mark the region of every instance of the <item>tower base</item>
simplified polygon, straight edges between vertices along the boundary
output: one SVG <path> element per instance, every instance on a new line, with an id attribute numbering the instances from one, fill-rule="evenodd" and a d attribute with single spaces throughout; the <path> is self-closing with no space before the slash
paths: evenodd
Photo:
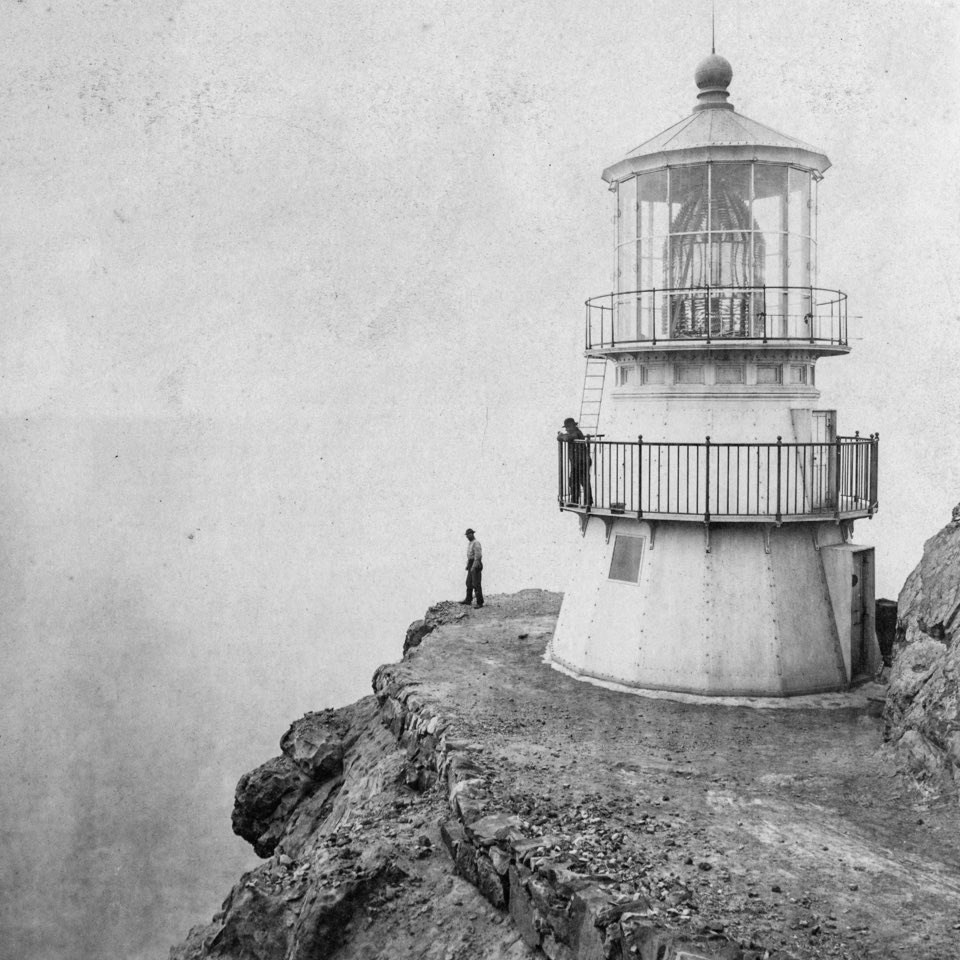
<path id="1" fill-rule="evenodd" d="M 607 681 L 632 687 L 719 696 L 787 696 L 840 690 L 880 669 L 881 657 L 874 630 L 874 549 L 845 542 L 842 527 L 834 522 L 795 523 L 778 527 L 763 523 L 709 524 L 593 516 L 586 518 L 582 542 L 549 651 L 550 660 L 582 679 Z"/>

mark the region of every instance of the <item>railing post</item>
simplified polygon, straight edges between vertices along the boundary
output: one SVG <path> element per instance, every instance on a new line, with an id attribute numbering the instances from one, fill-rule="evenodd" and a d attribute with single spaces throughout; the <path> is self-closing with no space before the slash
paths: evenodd
<path id="1" fill-rule="evenodd" d="M 878 455 L 879 433 L 871 435 L 870 462 L 870 491 L 869 516 L 871 517 L 877 508 L 878 492 Z"/>
<path id="2" fill-rule="evenodd" d="M 558 451 L 558 500 L 559 508 L 562 512 L 564 503 L 564 484 L 563 480 L 564 474 L 564 441 L 557 439 Z"/>
<path id="3" fill-rule="evenodd" d="M 588 299 L 585 303 L 585 337 L 586 349 L 589 350 L 592 348 L 592 342 L 590 326 L 590 321 L 591 317 L 590 310 L 590 303 Z"/>
<path id="4" fill-rule="evenodd" d="M 643 484 L 643 462 L 642 464 L 643 439 L 642 435 L 638 435 L 638 520 L 643 519 L 643 502 L 642 498 Z"/>
<path id="5" fill-rule="evenodd" d="M 861 447 L 861 442 L 859 430 L 856 430 L 854 434 L 854 448 L 853 477 L 851 485 L 853 490 L 854 509 L 858 508 L 860 499 L 867 499 L 868 492 L 863 489 L 863 485 Z"/>
<path id="6" fill-rule="evenodd" d="M 834 481 L 834 486 L 835 520 L 839 520 L 840 516 L 840 497 L 842 466 L 842 449 L 841 440 L 838 436 L 835 440 L 835 457 L 836 463 Z"/>
<path id="7" fill-rule="evenodd" d="M 777 503 L 776 521 L 778 525 L 782 522 L 781 497 L 781 476 L 782 454 L 782 436 L 777 436 Z"/>
<path id="8" fill-rule="evenodd" d="M 594 494 L 595 486 L 594 479 L 591 475 L 591 471 L 593 467 L 593 458 L 591 455 L 591 448 L 590 439 L 588 435 L 584 440 L 586 459 L 581 475 L 582 484 L 581 491 L 584 501 L 585 514 L 591 513 L 591 509 L 594 501 Z"/>
<path id="9" fill-rule="evenodd" d="M 711 478 L 710 461 L 710 454 L 711 440 L 709 435 L 707 435 L 705 444 L 706 454 L 705 479 L 705 498 L 704 523 L 710 523 L 710 482 Z"/>

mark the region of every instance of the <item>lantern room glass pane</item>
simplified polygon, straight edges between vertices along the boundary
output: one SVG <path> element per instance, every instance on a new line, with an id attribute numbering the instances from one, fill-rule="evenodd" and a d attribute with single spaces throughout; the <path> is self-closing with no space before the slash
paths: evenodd
<path id="1" fill-rule="evenodd" d="M 638 262 L 636 232 L 637 227 L 636 178 L 630 178 L 619 183 L 618 188 L 617 245 L 617 290 L 630 292 L 637 290 L 637 268 Z M 630 296 L 618 296 L 614 304 L 614 326 L 615 336 L 618 341 L 633 340 L 637 338 L 637 301 L 632 292 Z"/>
<path id="2" fill-rule="evenodd" d="M 810 286 L 810 247 L 809 238 L 796 234 L 791 233 L 788 240 L 789 286 Z"/>
<path id="3" fill-rule="evenodd" d="M 637 176 L 639 237 L 638 248 L 639 263 L 638 288 L 645 290 L 662 289 L 665 285 L 665 252 L 669 230 L 668 170 L 662 169 Z M 653 294 L 641 298 L 638 307 L 638 320 L 642 338 L 648 339 L 655 335 L 656 302 Z"/>
<path id="4" fill-rule="evenodd" d="M 622 244 L 618 249 L 618 291 L 634 291 L 638 288 L 637 283 L 637 266 L 636 241 Z"/>
<path id="5" fill-rule="evenodd" d="M 810 210 L 810 186 L 811 176 L 808 172 L 790 168 L 787 218 L 789 278 L 788 282 L 789 286 L 806 286 L 811 284 L 810 263 L 811 259 L 810 246 L 811 223 Z"/>
<path id="6" fill-rule="evenodd" d="M 631 292 L 637 290 L 637 245 L 636 236 L 637 218 L 636 195 L 636 179 L 632 177 L 618 183 L 617 244 L 617 296 L 614 303 L 614 336 L 617 341 L 636 340 L 636 324 L 637 300 Z M 630 291 L 628 297 L 622 294 Z"/>
<path id="7" fill-rule="evenodd" d="M 817 219 L 818 215 L 818 179 L 811 175 L 810 200 L 810 283 L 815 286 L 818 281 L 818 245 L 817 241 L 818 233 Z"/>
<path id="8" fill-rule="evenodd" d="M 670 234 L 681 234 L 707 229 L 706 207 L 708 195 L 708 164 L 697 164 L 695 165 L 672 168 L 670 172 Z"/>
<path id="9" fill-rule="evenodd" d="M 709 169 L 707 163 L 673 168 L 670 172 L 670 234 L 668 238 L 668 259 L 665 272 L 665 286 L 672 288 L 686 288 L 704 286 L 710 284 L 709 237 L 708 229 Z"/>
<path id="10" fill-rule="evenodd" d="M 640 229 L 641 238 L 666 236 L 668 229 L 668 214 L 667 193 L 668 175 L 665 169 L 643 174 L 637 177 Z"/>
<path id="11" fill-rule="evenodd" d="M 756 162 L 754 172 L 754 196 L 753 211 L 755 227 L 762 239 L 762 250 L 756 258 L 757 268 L 754 279 L 755 284 L 761 286 L 765 284 L 777 286 L 786 284 L 785 241 L 788 188 L 788 166 Z"/>
<path id="12" fill-rule="evenodd" d="M 751 208 L 751 163 L 717 163 L 711 165 L 710 211 L 711 253 L 711 284 L 725 286 L 749 286 L 755 281 L 753 223 Z"/>
<path id="13" fill-rule="evenodd" d="M 633 242 L 636 238 L 636 225 L 637 221 L 636 212 L 637 190 L 635 177 L 619 182 L 618 195 L 618 244 Z"/>
<path id="14" fill-rule="evenodd" d="M 808 238 L 811 234 L 810 223 L 810 184 L 811 176 L 809 172 L 790 167 L 789 172 L 789 207 L 788 220 L 790 233 L 795 233 Z"/>
<path id="15" fill-rule="evenodd" d="M 749 229 L 750 221 L 751 181 L 751 163 L 714 163 L 712 167 L 712 179 L 710 201 L 711 220 L 710 227 L 712 231 Z"/>
<path id="16" fill-rule="evenodd" d="M 785 248 L 785 235 L 779 232 L 761 232 L 763 242 L 762 255 L 758 260 L 756 282 L 758 286 L 768 285 L 779 286 L 786 283 Z"/>

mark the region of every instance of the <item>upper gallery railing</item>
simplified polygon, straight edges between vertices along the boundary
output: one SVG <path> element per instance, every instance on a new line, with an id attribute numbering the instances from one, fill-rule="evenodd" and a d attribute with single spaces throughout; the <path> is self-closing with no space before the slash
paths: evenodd
<path id="1" fill-rule="evenodd" d="M 790 340 L 846 346 L 848 342 L 847 319 L 847 296 L 843 292 L 813 287 L 769 286 L 719 286 L 652 289 L 607 294 L 586 300 L 586 349 L 611 349 L 635 344 L 652 345 L 666 341 L 723 341 L 732 340 L 762 342 Z"/>
<path id="2" fill-rule="evenodd" d="M 558 498 L 561 509 L 689 520 L 766 520 L 778 523 L 794 520 L 870 516 L 877 510 L 878 434 L 867 437 L 842 437 L 827 443 L 768 443 L 713 443 L 709 437 L 702 443 L 678 443 L 638 441 L 624 442 L 590 438 L 574 441 L 558 440 Z"/>

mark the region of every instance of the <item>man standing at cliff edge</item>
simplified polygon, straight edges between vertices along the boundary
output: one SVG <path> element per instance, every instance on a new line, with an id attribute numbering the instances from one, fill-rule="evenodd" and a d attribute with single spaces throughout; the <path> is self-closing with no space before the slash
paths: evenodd
<path id="1" fill-rule="evenodd" d="M 484 604 L 482 589 L 482 550 L 480 542 L 475 539 L 475 531 L 469 527 L 465 532 L 468 543 L 466 571 L 466 598 L 459 603 L 466 605 L 471 605 L 475 591 L 476 599 L 476 607 L 481 608 Z"/>

